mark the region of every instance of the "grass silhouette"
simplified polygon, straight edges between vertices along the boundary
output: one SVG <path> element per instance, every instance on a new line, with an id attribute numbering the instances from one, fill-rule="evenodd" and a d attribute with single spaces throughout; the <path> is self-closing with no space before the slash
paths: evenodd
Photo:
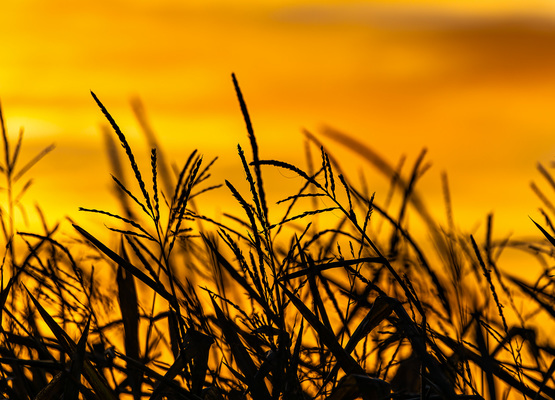
<path id="1" fill-rule="evenodd" d="M 374 195 L 350 182 L 338 163 L 313 134 L 308 133 L 307 169 L 280 160 L 262 159 L 243 94 L 234 75 L 233 82 L 247 129 L 251 154 L 250 161 L 240 145 L 237 151 L 250 192 L 242 194 L 229 179 L 222 185 L 209 183 L 211 165 L 194 150 L 174 175 L 154 147 L 147 173 L 138 166 L 132 150 L 112 115 L 93 92 L 93 98 L 118 138 L 132 176 L 131 184 L 126 181 L 119 153 L 110 151 L 121 212 L 81 208 L 107 219 L 113 240 L 105 243 L 74 222 L 74 241 L 62 243 L 57 237 L 57 225 L 40 233 L 18 232 L 13 213 L 21 198 L 13 186 L 51 147 L 17 171 L 21 135 L 13 150 L 2 120 L 5 159 L 0 170 L 7 181 L 7 199 L 0 215 L 6 247 L 2 263 L 0 302 L 0 394 L 9 399 L 271 399 L 457 399 L 554 398 L 555 349 L 549 341 L 537 339 L 542 326 L 531 317 L 540 311 L 553 320 L 555 295 L 551 267 L 555 234 L 548 212 L 543 212 L 545 224 L 534 222 L 546 241 L 495 241 L 492 216 L 488 216 L 485 240 L 457 231 L 450 211 L 446 227 L 435 220 L 416 191 L 417 181 L 427 168 L 422 152 L 407 177 L 362 143 L 331 129 L 325 135 L 359 153 L 390 178 L 392 188 L 384 204 L 375 204 Z M 508 247 L 523 249 L 546 264 L 545 272 L 534 282 L 526 282 L 499 269 L 499 255 Z M 243 216 L 230 216 L 228 226 L 200 214 L 203 192 L 228 189 L 243 210 Z M 279 217 L 267 199 L 268 182 L 264 180 L 264 169 L 284 169 L 302 179 L 297 191 L 279 201 L 285 211 Z M 423 218 L 434 247 L 424 249 L 408 229 L 407 216 L 414 210 Z M 151 142 L 155 142 L 139 102 L 134 109 Z M 554 187 L 550 173 L 541 165 L 540 174 Z M 548 198 L 534 185 L 542 201 L 550 211 Z M 447 179 L 443 178 L 448 211 L 450 207 Z"/>

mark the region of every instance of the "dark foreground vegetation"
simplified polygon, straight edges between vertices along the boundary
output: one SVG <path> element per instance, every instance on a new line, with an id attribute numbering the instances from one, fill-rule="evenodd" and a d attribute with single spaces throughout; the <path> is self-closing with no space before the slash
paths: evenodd
<path id="1" fill-rule="evenodd" d="M 303 168 L 282 161 L 261 159 L 243 96 L 233 77 L 250 144 L 247 156 L 240 146 L 237 150 L 250 191 L 240 192 L 232 181 L 216 186 L 210 178 L 210 165 L 195 151 L 173 172 L 152 149 L 150 167 L 140 169 L 123 133 L 99 99 L 92 95 L 120 141 L 132 181 L 127 182 L 115 156 L 113 179 L 120 195 L 121 211 L 82 209 L 103 218 L 113 234 L 109 242 L 98 239 L 76 222 L 68 240 L 45 222 L 41 233 L 20 232 L 12 217 L 28 184 L 22 183 L 29 168 L 50 149 L 19 169 L 21 138 L 11 143 L 2 120 L 4 159 L 0 170 L 5 180 L 1 225 L 6 245 L 2 261 L 0 304 L 0 396 L 11 399 L 249 399 L 456 399 L 555 398 L 555 348 L 538 321 L 555 319 L 555 292 L 551 268 L 555 233 L 547 212 L 537 225 L 542 241 L 495 240 L 490 216 L 482 239 L 456 231 L 451 215 L 446 178 L 445 182 L 447 222 L 442 225 L 429 215 L 413 188 L 426 168 L 421 154 L 407 175 L 374 157 L 373 161 L 391 178 L 391 190 L 384 204 L 377 204 L 365 186 L 350 183 L 340 166 L 313 135 L 307 134 L 307 166 Z M 499 256 L 509 248 L 518 248 L 545 265 L 544 273 L 525 282 L 498 269 Z M 243 215 L 226 215 L 227 225 L 201 215 L 203 193 L 213 189 L 230 191 L 243 210 Z M 277 205 L 268 204 L 266 192 L 272 183 L 264 182 L 264 172 L 272 167 L 300 177 L 301 186 Z M 416 237 L 407 229 L 408 214 L 415 214 L 425 222 L 427 233 Z M 539 169 L 548 184 L 555 184 L 543 166 Z M 139 116 L 146 131 L 150 130 L 145 120 Z M 434 245 L 421 246 L 422 238 Z"/>

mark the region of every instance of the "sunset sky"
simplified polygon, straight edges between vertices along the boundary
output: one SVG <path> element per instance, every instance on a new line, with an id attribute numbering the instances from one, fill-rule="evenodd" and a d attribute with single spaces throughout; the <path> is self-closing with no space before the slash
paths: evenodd
<path id="1" fill-rule="evenodd" d="M 31 174 L 36 183 L 26 199 L 31 216 L 33 202 L 38 200 L 52 223 L 66 214 L 79 219 L 78 206 L 113 209 L 116 203 L 110 195 L 110 170 L 101 129 L 104 120 L 88 91 L 95 91 L 129 137 L 146 170 L 149 151 L 131 110 L 130 99 L 140 97 L 167 156 L 180 165 L 195 147 L 209 159 L 220 156 L 212 177 L 212 183 L 243 180 L 235 146 L 249 144 L 230 76 L 235 71 L 250 109 L 263 157 L 303 164 L 303 128 L 320 135 L 327 125 L 359 139 L 395 165 L 404 153 L 407 157 L 407 170 L 424 146 L 433 165 L 420 182 L 420 190 L 433 212 L 443 218 L 440 172 L 448 172 L 457 224 L 467 231 L 484 222 L 486 213 L 494 211 L 499 235 L 537 233 L 527 216 L 542 220 L 537 210 L 540 203 L 528 186 L 534 179 L 553 197 L 535 168 L 539 160 L 547 166 L 555 157 L 555 7 L 551 1 L 326 1 L 268 1 L 102 0 L 77 2 L 60 0 L 4 0 L 0 17 L 0 98 L 10 134 L 15 138 L 21 125 L 25 128 L 24 159 L 53 142 L 57 147 Z M 330 140 L 325 141 L 356 180 L 360 169 L 365 166 L 369 190 L 377 190 L 376 200 L 385 195 L 386 179 L 358 158 Z M 207 208 L 223 210 L 222 202 L 212 202 Z"/>

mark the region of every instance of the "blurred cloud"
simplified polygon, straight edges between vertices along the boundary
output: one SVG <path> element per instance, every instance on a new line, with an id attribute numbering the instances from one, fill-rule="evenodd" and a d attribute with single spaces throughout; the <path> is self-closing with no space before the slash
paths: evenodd
<path id="1" fill-rule="evenodd" d="M 506 3 L 502 6 L 488 7 L 477 7 L 470 2 L 440 2 L 424 4 L 420 2 L 401 3 L 395 2 L 350 2 L 332 4 L 299 4 L 282 8 L 275 15 L 279 20 L 298 23 L 339 24 L 359 24 L 392 29 L 436 29 L 473 28 L 479 26 L 498 24 L 506 24 L 528 26 L 540 29 L 547 27 L 552 27 L 555 20 L 555 6 L 542 1 L 542 5 L 523 2 L 519 2 L 515 4 Z"/>
<path id="2" fill-rule="evenodd" d="M 131 138 L 140 144 L 141 137 L 127 100 L 133 96 L 140 96 L 172 159 L 178 159 L 195 147 L 203 153 L 217 152 L 229 172 L 237 143 L 244 139 L 244 127 L 229 76 L 236 71 L 250 108 L 261 145 L 276 158 L 283 156 L 302 160 L 302 151 L 291 151 L 295 143 L 302 143 L 301 126 L 318 133 L 320 124 L 327 124 L 360 138 L 394 163 L 402 153 L 413 155 L 426 145 L 437 169 L 449 171 L 456 203 L 473 222 L 485 212 L 518 203 L 524 222 L 536 203 L 525 189 L 537 159 L 545 160 L 555 154 L 555 122 L 551 118 L 555 102 L 555 11 L 551 1 L 411 1 L 250 1 L 104 0 L 76 2 L 65 0 L 4 2 L 0 19 L 0 40 L 3 46 L 0 65 L 0 96 L 12 135 L 24 124 L 29 140 L 56 141 L 58 148 L 36 180 L 49 180 L 56 173 L 56 185 L 49 201 L 63 213 L 82 205 L 83 185 L 101 191 L 109 177 L 98 126 L 105 122 L 89 96 L 90 88 L 95 91 Z M 515 196 L 512 186 L 492 188 L 491 179 L 505 183 L 507 175 L 520 190 Z M 71 197 L 65 182 L 79 182 L 80 190 Z M 471 195 L 466 185 L 470 180 L 481 196 Z M 361 161 L 344 156 L 357 169 Z M 63 201 L 55 194 L 64 191 Z"/>

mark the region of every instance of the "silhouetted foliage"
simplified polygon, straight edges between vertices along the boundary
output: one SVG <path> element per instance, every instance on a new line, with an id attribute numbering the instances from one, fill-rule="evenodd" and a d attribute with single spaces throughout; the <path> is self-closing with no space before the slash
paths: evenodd
<path id="1" fill-rule="evenodd" d="M 237 150 L 250 193 L 241 193 L 233 182 L 225 180 L 225 185 L 207 183 L 214 160 L 206 164 L 195 149 L 173 176 L 156 148 L 150 152 L 149 178 L 140 168 L 123 132 L 96 95 L 92 95 L 123 147 L 134 181 L 128 183 L 120 166 L 113 175 L 122 212 L 81 208 L 108 220 L 114 241 L 103 241 L 76 223 L 73 241 L 64 240 L 44 222 L 44 233 L 15 232 L 14 210 L 21 202 L 14 185 L 51 147 L 18 170 L 16 166 L 22 141 L 21 134 L 13 151 L 2 119 L 5 160 L 0 167 L 7 184 L 7 199 L 0 218 L 6 245 L 1 269 L 0 313 L 0 394 L 9 399 L 243 399 L 455 399 L 554 398 L 555 347 L 547 340 L 537 338 L 541 328 L 527 320 L 540 310 L 553 320 L 555 296 L 552 269 L 548 266 L 536 282 L 524 281 L 498 268 L 499 255 L 509 247 L 525 250 L 547 265 L 552 262 L 555 231 L 548 213 L 543 210 L 544 224 L 534 222 L 547 241 L 494 241 L 492 216 L 488 216 L 485 240 L 457 231 L 452 216 L 446 177 L 444 181 L 448 216 L 445 226 L 432 217 L 416 190 L 417 181 L 427 169 L 422 151 L 408 175 L 393 167 L 365 145 L 335 130 L 324 134 L 364 156 L 391 179 L 391 193 L 380 205 L 362 184 L 359 189 L 314 134 L 306 133 L 309 148 L 306 170 L 289 162 L 262 158 L 242 91 L 233 75 L 233 82 L 247 129 L 252 157 L 249 161 L 240 145 Z M 202 215 L 197 209 L 205 191 L 228 190 L 241 207 L 245 215 L 230 217 L 227 226 Z M 277 202 L 286 206 L 282 216 L 269 203 L 265 168 L 284 169 L 302 178 L 298 190 Z M 420 244 L 425 235 L 413 236 L 408 226 L 408 215 L 421 216 L 433 246 Z M 141 107 L 134 109 L 151 142 L 156 140 Z M 534 189 L 552 213 L 548 197 L 534 184 Z M 541 175 L 555 188 L 550 172 L 540 166 Z M 123 165 L 115 151 L 110 151 L 113 166 Z"/>

